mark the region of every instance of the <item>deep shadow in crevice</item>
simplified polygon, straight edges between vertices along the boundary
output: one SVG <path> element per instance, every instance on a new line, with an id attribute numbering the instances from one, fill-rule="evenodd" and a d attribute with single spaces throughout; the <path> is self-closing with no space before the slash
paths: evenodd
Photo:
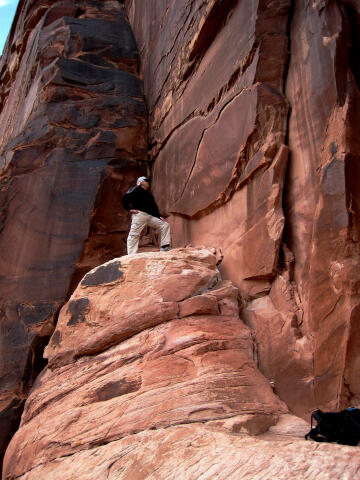
<path id="1" fill-rule="evenodd" d="M 349 66 L 354 77 L 358 89 L 360 90 L 360 15 L 357 11 L 355 7 L 349 4 L 344 4 L 344 8 L 350 27 L 350 44 L 348 49 L 349 61 Z"/>
<path id="2" fill-rule="evenodd" d="M 184 81 L 188 79 L 195 69 L 196 65 L 200 63 L 206 52 L 228 20 L 232 11 L 233 11 L 239 0 L 217 0 L 209 12 L 201 28 L 197 37 L 190 50 L 188 59 L 189 65 L 184 74 L 182 80 Z"/>
<path id="3" fill-rule="evenodd" d="M 0 471 L 2 471 L 3 455 L 12 437 L 19 427 L 24 406 L 25 399 L 21 398 L 13 398 L 8 406 L 0 411 L 0 429 L 1 433 L 0 438 Z"/>
<path id="4" fill-rule="evenodd" d="M 291 160 L 291 152 L 289 148 L 287 168 L 284 177 L 284 184 L 282 198 L 282 202 L 283 212 L 285 220 L 283 229 L 282 244 L 286 244 L 286 248 L 292 249 L 292 240 L 291 224 L 289 221 L 288 202 L 287 200 L 290 194 L 289 189 L 289 167 Z M 283 82 L 283 91 L 286 98 L 286 93 L 287 81 L 290 69 L 291 55 L 291 32 L 295 9 L 295 2 L 291 2 L 288 14 L 288 18 L 286 31 L 288 40 L 288 57 L 285 66 Z M 289 145 L 290 122 L 291 110 L 291 104 L 287 98 L 288 106 L 288 110 L 286 124 L 286 129 L 284 141 L 285 145 Z M 285 259 L 283 256 L 283 249 L 280 248 L 278 269 L 282 270 L 285 269 Z"/>
<path id="5" fill-rule="evenodd" d="M 48 336 L 35 336 L 32 341 L 28 349 L 28 353 L 23 374 L 22 382 L 25 390 L 27 391 L 31 389 L 39 373 L 46 367 L 47 363 L 47 359 L 43 359 L 43 353 L 45 348 L 48 344 L 50 339 L 50 335 Z"/>

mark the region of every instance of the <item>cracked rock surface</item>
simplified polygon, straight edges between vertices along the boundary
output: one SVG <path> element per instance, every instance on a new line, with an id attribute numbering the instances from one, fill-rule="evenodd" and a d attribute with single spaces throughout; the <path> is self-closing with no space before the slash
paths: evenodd
<path id="1" fill-rule="evenodd" d="M 218 257 L 215 252 L 205 248 L 185 248 L 162 253 L 146 253 L 118 258 L 89 272 L 61 311 L 59 321 L 46 352 L 50 364 L 38 377 L 25 406 L 20 427 L 8 447 L 4 462 L 3 480 L 56 480 L 155 479 L 160 480 L 210 478 L 252 480 L 274 477 L 279 480 L 325 478 L 339 479 L 358 476 L 360 472 L 360 452 L 354 447 L 306 442 L 303 437 L 310 427 L 306 422 L 290 414 L 256 366 L 251 332 L 238 315 L 238 291 L 231 282 L 220 280 L 216 265 Z"/>
<path id="2" fill-rule="evenodd" d="M 360 8 L 357 0 L 20 0 L 11 32 L 0 62 L 0 336 L 2 359 L 0 371 L 0 452 L 4 450 L 19 424 L 24 402 L 47 360 L 41 357 L 45 346 L 49 367 L 43 371 L 29 400 L 14 444 L 28 452 L 19 463 L 13 446 L 6 465 L 10 476 L 51 477 L 53 468 L 63 465 L 62 479 L 82 470 L 81 458 L 94 466 L 102 454 L 108 457 L 101 466 L 108 475 L 136 478 L 132 465 L 148 465 L 138 475 L 169 478 L 179 472 L 171 469 L 171 445 L 178 445 L 184 466 L 195 450 L 211 456 L 211 445 L 202 450 L 188 429 L 197 430 L 213 443 L 212 429 L 223 429 L 224 446 L 241 441 L 235 436 L 244 432 L 263 436 L 261 442 L 275 439 L 271 431 L 281 426 L 286 408 L 307 420 L 314 409 L 333 410 L 360 405 L 359 357 L 360 335 L 359 201 L 360 47 Z M 135 260 L 123 258 L 129 218 L 120 206 L 121 197 L 138 176 L 151 173 L 153 193 L 171 225 L 173 246 L 204 245 L 222 249 L 220 273 L 228 282 L 220 284 L 211 254 L 198 249 L 199 260 L 185 255 L 185 250 L 158 257 L 140 256 Z M 300 468 L 298 477 L 311 478 L 322 458 L 329 464 L 329 478 L 345 478 L 344 462 L 351 464 L 350 475 L 356 478 L 356 450 L 299 443 L 290 448 L 303 452 L 291 462 Z M 169 449 L 158 450 L 157 468 L 137 445 L 151 445 L 151 434 L 155 444 L 168 437 Z M 187 475 L 204 477 L 202 460 L 195 460 Z M 98 406 L 104 414 L 104 428 L 93 422 Z M 118 402 L 118 424 L 106 408 Z M 71 406 L 60 424 L 56 405 L 65 408 Z M 79 284 L 75 294 L 63 309 L 53 336 L 60 309 Z M 130 464 L 119 463 L 114 444 Z M 267 442 L 260 449 L 279 457 Z M 193 440 L 172 443 L 182 433 Z M 236 465 L 256 465 L 246 457 Z M 149 250 L 150 235 L 139 244 Z M 239 321 L 235 298 L 239 295 L 241 310 Z M 140 418 L 128 400 L 138 402 Z M 309 461 L 311 451 L 317 453 L 315 465 Z M 130 281 L 141 273 L 144 283 Z M 128 292 L 126 299 L 119 294 L 120 287 Z M 286 468 L 279 463 L 278 479 Z M 268 462 L 260 466 L 267 473 Z"/>

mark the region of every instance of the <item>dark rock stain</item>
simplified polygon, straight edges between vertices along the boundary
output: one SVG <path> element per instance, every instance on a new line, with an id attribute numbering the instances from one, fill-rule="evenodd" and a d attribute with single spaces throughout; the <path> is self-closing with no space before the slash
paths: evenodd
<path id="1" fill-rule="evenodd" d="M 43 322 L 53 315 L 57 307 L 56 303 L 45 302 L 40 303 L 30 304 L 20 304 L 17 308 L 19 317 L 23 322 L 26 326 L 30 326 L 42 323 Z"/>
<path id="2" fill-rule="evenodd" d="M 117 280 L 122 277 L 123 273 L 119 268 L 121 265 L 120 261 L 116 261 L 111 263 L 107 265 L 104 265 L 98 268 L 92 273 L 88 273 L 84 278 L 81 283 L 81 285 L 86 286 L 95 286 L 99 285 L 113 282 Z"/>
<path id="3" fill-rule="evenodd" d="M 61 335 L 60 331 L 56 330 L 58 331 L 55 331 L 51 338 L 50 342 L 52 346 L 58 346 L 60 345 Z"/>
<path id="4" fill-rule="evenodd" d="M 67 312 L 69 314 L 71 314 L 71 317 L 67 324 L 68 326 L 83 322 L 85 321 L 85 314 L 90 304 L 89 299 L 87 298 L 81 298 L 77 300 L 70 301 L 68 305 Z"/>
<path id="5" fill-rule="evenodd" d="M 141 378 L 135 378 L 131 379 L 125 378 L 117 382 L 110 382 L 97 390 L 94 395 L 93 400 L 94 402 L 105 401 L 115 397 L 120 396 L 137 391 L 141 388 L 142 383 Z"/>

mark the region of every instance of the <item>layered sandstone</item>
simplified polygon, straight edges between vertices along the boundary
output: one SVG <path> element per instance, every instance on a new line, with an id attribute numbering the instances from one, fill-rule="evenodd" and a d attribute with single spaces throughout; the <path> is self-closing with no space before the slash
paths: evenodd
<path id="1" fill-rule="evenodd" d="M 248 1 L 243 0 L 178 2 L 149 0 L 144 7 L 142 0 L 125 0 L 130 20 L 141 52 L 146 102 L 149 110 L 149 135 L 152 149 L 154 188 L 162 207 L 170 212 L 175 242 L 209 245 L 222 248 L 224 256 L 221 272 L 239 287 L 245 306 L 244 318 L 255 334 L 260 369 L 276 385 L 276 391 L 292 410 L 303 416 L 315 408 L 338 409 L 359 402 L 358 364 L 359 322 L 359 225 L 358 190 L 359 137 L 357 130 L 360 102 L 359 95 L 360 9 L 357 1 L 308 0 Z"/>
<path id="2" fill-rule="evenodd" d="M 260 479 L 267 475 L 272 478 L 311 478 L 325 472 L 331 478 L 340 478 L 345 468 L 353 477 L 360 472 L 360 455 L 355 448 L 307 443 L 302 437 L 309 427 L 305 422 L 287 414 L 288 410 L 274 393 L 268 381 L 256 368 L 251 331 L 239 317 L 237 289 L 230 282 L 219 279 L 216 253 L 206 249 L 186 248 L 164 253 L 147 253 L 115 259 L 91 271 L 85 276 L 69 301 L 62 309 L 56 329 L 46 350 L 49 365 L 38 377 L 26 403 L 20 427 L 9 445 L 4 462 L 3 480 L 68 479 L 140 479 L 199 478 L 205 475 L 209 478 Z"/>
<path id="3" fill-rule="evenodd" d="M 267 7 L 265 1 L 209 1 L 179 2 L 150 0 L 145 7 L 141 1 L 129 0 L 125 2 L 141 55 L 145 94 L 149 115 L 149 137 L 152 148 L 154 190 L 163 210 L 173 214 L 174 241 L 180 244 L 188 242 L 221 246 L 224 256 L 222 271 L 236 283 L 245 295 L 255 295 L 269 289 L 270 281 L 276 274 L 284 221 L 282 206 L 282 195 L 288 155 L 286 142 L 288 103 L 284 95 L 284 75 L 288 59 L 288 46 L 287 25 L 290 6 L 290 0 L 273 1 L 272 8 Z M 163 173 L 172 181 L 163 182 Z"/>
<path id="4" fill-rule="evenodd" d="M 115 1 L 67 1 L 21 0 L 19 4 L 15 20 L 0 65 L 1 86 L 0 91 L 0 204 L 1 216 L 0 239 L 0 296 L 2 361 L 0 375 L 0 450 L 4 450 L 20 419 L 22 404 L 37 374 L 45 364 L 41 354 L 53 331 L 57 312 L 84 273 L 95 266 L 125 252 L 125 237 L 129 218 L 120 209 L 122 195 L 138 175 L 146 172 L 146 115 L 141 81 L 137 74 L 139 58 L 135 40 L 126 18 L 124 6 Z"/>

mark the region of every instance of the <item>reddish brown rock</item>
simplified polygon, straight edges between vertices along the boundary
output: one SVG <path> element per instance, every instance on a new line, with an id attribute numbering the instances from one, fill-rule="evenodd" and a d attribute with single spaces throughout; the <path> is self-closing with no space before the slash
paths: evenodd
<path id="1" fill-rule="evenodd" d="M 180 317 L 184 317 L 192 315 L 209 314 L 219 314 L 219 307 L 218 302 L 216 297 L 212 295 L 202 295 L 198 296 L 192 297 L 181 302 L 180 307 Z"/>
<path id="2" fill-rule="evenodd" d="M 264 29 L 270 25 L 269 16 L 278 14 L 286 19 L 287 2 L 280 2 L 276 14 L 260 6 L 259 10 L 250 2 L 224 2 L 220 8 L 215 1 L 204 4 L 196 1 L 188 13 L 185 4 L 179 9 L 170 3 L 163 18 L 159 11 L 163 6 L 153 4 L 148 17 L 139 14 L 142 7 L 135 1 L 127 2 L 130 19 L 145 60 L 143 65 L 146 96 L 150 112 L 150 134 L 156 160 L 153 173 L 156 194 L 164 210 L 189 217 L 206 213 L 223 204 L 260 169 L 264 169 L 283 142 L 286 124 L 287 104 L 281 93 L 281 82 L 278 78 L 272 81 L 267 69 L 263 79 L 263 48 L 257 48 L 259 43 L 272 42 L 272 38 L 265 35 Z M 287 58 L 286 48 L 287 40 L 284 28 L 287 23 L 275 22 L 270 29 L 283 46 L 282 53 L 277 60 L 279 69 L 283 68 Z M 155 21 L 167 26 L 160 39 L 153 27 Z M 221 46 L 231 41 L 232 47 L 225 58 Z M 248 32 L 245 34 L 234 26 L 248 22 Z M 173 43 L 166 36 L 171 36 L 174 28 L 180 32 Z M 164 172 L 173 182 L 162 182 Z M 222 243 L 223 236 L 217 239 L 217 244 Z M 250 39 L 255 34 L 254 44 Z M 164 50 L 170 50 L 165 56 Z"/>
<path id="3" fill-rule="evenodd" d="M 71 480 L 75 477 L 81 480 L 91 480 L 95 478 L 102 480 L 115 480 L 132 478 L 142 480 L 154 478 L 165 480 L 183 478 L 188 480 L 202 478 L 253 480 L 275 477 L 280 480 L 301 478 L 305 480 L 323 476 L 334 479 L 345 480 L 350 475 L 356 478 L 359 474 L 359 452 L 355 448 L 323 443 L 319 444 L 299 440 L 296 435 L 288 435 L 279 428 L 276 434 L 267 435 L 266 438 L 227 433 L 220 429 L 196 423 L 191 425 L 175 426 L 163 429 L 146 431 L 87 450 L 40 465 L 19 478 L 23 480 L 34 480 L 38 478 L 51 478 L 55 480 Z M 297 433 L 302 427 L 297 424 L 295 428 Z"/>
<path id="4" fill-rule="evenodd" d="M 202 478 L 228 480 L 259 480 L 265 478 L 275 478 L 279 480 L 325 478 L 344 480 L 350 476 L 356 478 L 359 474 L 359 453 L 355 448 L 326 444 L 316 444 L 278 435 L 272 435 L 271 440 L 231 434 L 199 424 L 172 427 L 155 431 L 145 431 L 108 444 L 77 453 L 37 467 L 19 478 L 23 480 L 34 480 L 40 478 L 47 478 L 55 480 L 71 480 L 75 477 L 80 480 L 124 480 L 131 479 L 142 480 L 156 478 L 160 480 L 175 480 L 180 478 L 190 480 Z"/>
<path id="5" fill-rule="evenodd" d="M 96 265 L 125 252 L 125 237 L 129 220 L 125 214 L 118 216 L 122 195 L 138 175 L 146 172 L 146 115 L 143 97 L 142 83 L 137 74 L 139 59 L 136 44 L 122 4 L 110 1 L 26 1 L 20 0 L 14 23 L 1 60 L 0 117 L 0 285 L 1 337 L 3 359 L 0 376 L 0 450 L 4 449 L 18 422 L 22 404 L 37 374 L 44 366 L 42 352 L 50 337 L 59 308 L 71 292 L 78 277 Z"/>
<path id="6" fill-rule="evenodd" d="M 287 412 L 286 406 L 275 396 L 269 383 L 258 371 L 254 362 L 251 332 L 239 318 L 237 291 L 229 282 L 222 282 L 218 277 L 216 255 L 209 250 L 188 248 L 162 253 L 145 253 L 116 259 L 93 270 L 86 275 L 67 304 L 62 309 L 56 329 L 46 350 L 49 366 L 41 373 L 26 403 L 21 424 L 7 451 L 4 467 L 4 478 L 10 479 L 24 476 L 41 465 L 147 430 L 165 428 L 175 425 L 219 420 L 228 423 L 234 416 L 234 429 L 261 433 L 277 422 L 278 416 Z M 210 302 L 219 308 L 207 312 Z"/>
<path id="7" fill-rule="evenodd" d="M 242 312 L 243 317 L 254 333 L 259 368 L 270 381 L 275 391 L 281 398 L 286 398 L 295 413 L 303 416 L 305 410 L 311 411 L 316 401 L 314 397 L 313 373 L 313 344 L 311 335 L 304 335 L 303 314 L 296 297 L 296 290 L 293 283 L 289 282 L 289 277 L 286 273 L 279 275 L 273 283 L 270 294 L 250 302 Z"/>
<path id="8" fill-rule="evenodd" d="M 6 362 L 1 373 L 1 418 L 4 444 L 15 426 L 26 392 L 43 364 L 36 352 L 45 346 L 62 301 L 92 267 L 123 254 L 129 218 L 117 209 L 122 194 L 138 174 L 146 173 L 145 111 L 137 71 L 139 64 L 134 41 L 121 4 L 125 4 L 141 53 L 140 73 L 144 79 L 154 193 L 162 209 L 169 212 L 174 245 L 197 244 L 220 247 L 224 257 L 220 272 L 240 289 L 244 319 L 252 329 L 259 367 L 291 410 L 306 417 L 314 408 L 333 409 L 359 404 L 359 203 L 358 199 L 360 50 L 360 12 L 357 0 L 280 0 L 276 2 L 244 0 L 176 1 L 165 0 L 85 1 L 38 1 L 21 1 L 0 69 L 0 150 L 1 162 L 0 291 Z M 185 274 L 179 289 L 174 288 L 180 274 L 173 265 L 168 277 L 138 303 L 150 311 L 148 316 L 139 314 L 128 328 L 126 311 L 119 311 L 113 328 L 97 310 L 104 337 L 91 331 L 78 343 L 68 337 L 61 346 L 49 345 L 48 352 L 54 369 L 66 368 L 86 353 L 92 355 L 148 328 L 164 328 L 178 306 L 177 315 L 185 322 L 234 310 L 232 286 L 220 297 L 202 291 L 188 299 L 185 294 L 194 287 Z M 83 323 L 94 307 L 81 295 L 60 316 L 72 328 Z M 130 390 L 138 385 L 136 376 L 130 382 Z M 111 262 L 110 269 L 115 276 L 119 270 Z M 243 417 L 238 426 L 249 422 Z"/>
<path id="9" fill-rule="evenodd" d="M 142 3 L 135 0 L 127 0 L 125 4 L 141 52 L 145 91 L 149 112 L 149 132 L 154 162 L 153 173 L 154 190 L 162 209 L 171 213 L 173 244 L 203 244 L 220 247 L 225 255 L 221 272 L 237 284 L 243 295 L 253 297 L 269 290 L 271 281 L 278 271 L 278 258 L 284 223 L 282 196 L 287 160 L 286 136 L 288 105 L 283 93 L 288 51 L 287 24 L 290 4 L 288 0 L 279 1 L 269 9 L 265 2 L 192 2 L 190 7 L 165 1 L 161 3 L 149 1 L 144 12 Z M 237 25 L 247 25 L 240 30 Z"/>

